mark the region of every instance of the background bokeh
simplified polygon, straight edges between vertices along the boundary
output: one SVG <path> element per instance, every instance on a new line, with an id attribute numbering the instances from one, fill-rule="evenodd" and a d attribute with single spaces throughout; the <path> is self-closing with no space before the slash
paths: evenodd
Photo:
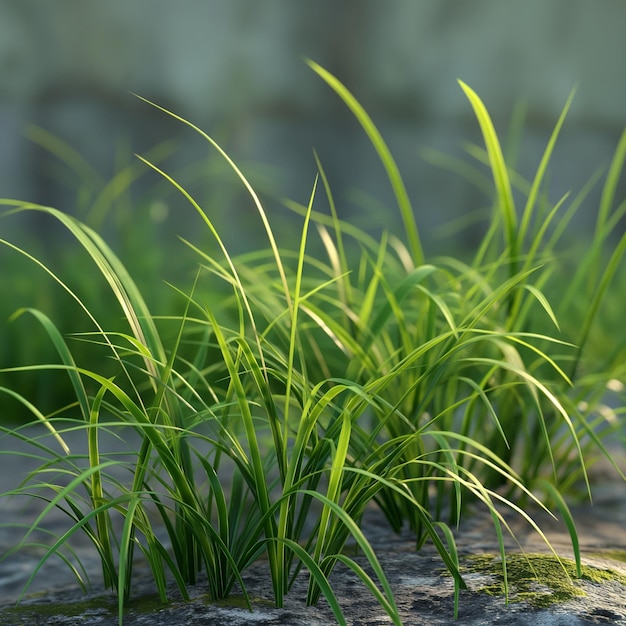
<path id="1" fill-rule="evenodd" d="M 316 172 L 312 151 L 315 147 L 329 175 L 342 215 L 361 221 L 376 220 L 391 224 L 397 219 L 382 171 L 360 129 L 331 91 L 303 64 L 302 57 L 311 57 L 337 75 L 361 101 L 381 129 L 399 163 L 412 196 L 427 247 L 437 252 L 441 226 L 457 216 L 483 208 L 487 199 L 473 184 L 422 159 L 425 149 L 460 155 L 464 142 L 479 139 L 470 108 L 456 82 L 459 77 L 480 93 L 504 136 L 517 104 L 526 103 L 526 117 L 518 154 L 518 169 L 531 176 L 552 126 L 572 89 L 577 86 L 576 98 L 553 159 L 550 191 L 553 201 L 570 188 L 578 190 L 599 166 L 607 164 L 626 120 L 626 82 L 624 74 L 626 5 L 622 0 L 471 0 L 177 0 L 54 0 L 0 0 L 0 196 L 52 204 L 64 210 L 76 211 L 78 184 L 89 176 L 59 166 L 59 157 L 25 137 L 25 130 L 33 123 L 69 144 L 107 181 L 120 166 L 120 153 L 144 152 L 167 139 L 176 138 L 173 172 L 208 155 L 211 151 L 194 136 L 130 94 L 138 93 L 186 117 L 220 141 L 265 192 L 269 211 L 281 216 L 281 196 L 306 201 Z M 213 187 L 211 212 L 222 227 L 246 234 L 246 203 L 227 193 L 218 194 L 219 177 L 196 173 L 196 180 Z M 169 203 L 167 213 L 182 229 L 187 208 Z M 597 197 L 591 194 L 589 214 Z M 5 219 L 4 232 L 14 227 Z M 27 228 L 38 232 L 31 219 Z M 148 175 L 145 186 L 156 180 Z"/>

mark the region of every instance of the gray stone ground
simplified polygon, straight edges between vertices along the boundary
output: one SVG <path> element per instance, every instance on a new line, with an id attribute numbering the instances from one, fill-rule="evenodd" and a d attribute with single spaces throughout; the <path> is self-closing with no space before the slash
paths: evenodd
<path id="1" fill-rule="evenodd" d="M 133 588 L 137 601 L 126 611 L 123 624 L 128 625 L 244 624 L 324 625 L 337 622 L 324 600 L 314 607 L 307 607 L 304 602 L 307 580 L 304 574 L 297 580 L 282 609 L 273 608 L 270 579 L 264 562 L 258 562 L 246 572 L 245 583 L 254 600 L 252 613 L 244 608 L 236 596 L 230 604 L 210 603 L 202 581 L 190 590 L 191 602 L 182 602 L 173 590 L 169 605 L 156 604 L 151 596 L 153 589 L 147 573 L 138 575 Z M 62 563 L 50 563 L 36 580 L 31 590 L 37 592 L 23 600 L 16 611 L 13 602 L 38 559 L 38 554 L 27 551 L 0 563 L 0 624 L 54 624 L 72 626 L 117 625 L 115 600 L 98 587 L 98 565 L 87 545 L 78 545 L 77 550 L 95 579 L 94 590 L 86 595 L 79 589 Z M 546 608 L 536 608 L 512 595 L 512 602 L 507 606 L 503 598 L 490 596 L 480 590 L 495 579 L 486 573 L 467 573 L 466 579 L 469 589 L 461 593 L 458 624 L 473 626 L 495 624 L 543 626 L 597 624 L 626 624 L 626 586 L 617 580 L 600 584 L 587 581 L 575 582 L 584 595 Z M 428 546 L 417 553 L 409 535 L 393 536 L 374 510 L 365 521 L 363 527 L 374 547 L 393 589 L 404 625 L 453 624 L 453 585 L 434 549 Z M 594 505 L 578 505 L 573 510 L 578 524 L 585 563 L 600 569 L 609 569 L 626 575 L 626 562 L 614 559 L 617 552 L 607 558 L 607 551 L 622 551 L 620 556 L 626 555 L 626 484 L 599 474 L 596 478 Z M 338 567 L 331 580 L 348 624 L 355 626 L 390 624 L 390 620 L 371 595 L 350 572 Z M 462 526 L 457 537 L 462 563 L 469 564 L 468 555 L 496 552 L 495 536 L 487 515 L 479 513 Z M 538 514 L 536 518 L 561 556 L 571 558 L 572 552 L 565 526 Z M 546 548 L 537 535 L 512 518 L 517 537 L 526 553 L 546 552 Z M 25 512 L 10 502 L 0 505 L 0 520 L 4 524 L 18 521 Z M 18 540 L 15 530 L 0 525 L 0 555 Z M 0 486 L 4 487 L 15 472 L 7 455 L 0 455 Z"/>

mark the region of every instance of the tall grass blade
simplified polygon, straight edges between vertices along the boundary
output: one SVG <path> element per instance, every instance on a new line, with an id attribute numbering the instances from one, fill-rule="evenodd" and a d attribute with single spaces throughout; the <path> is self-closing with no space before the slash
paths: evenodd
<path id="1" fill-rule="evenodd" d="M 307 64 L 336 92 L 350 109 L 365 131 L 377 153 L 385 169 L 395 195 L 408 239 L 408 244 L 412 254 L 415 266 L 423 265 L 424 259 L 424 254 L 412 206 L 402 178 L 390 151 L 372 120 L 357 100 L 339 80 L 329 72 L 312 60 L 307 60 Z"/>
<path id="2" fill-rule="evenodd" d="M 467 85 L 463 81 L 459 81 L 460 86 L 471 104 L 480 126 L 487 151 L 491 170 L 495 185 L 497 201 L 497 207 L 503 219 L 510 262 L 510 277 L 514 276 L 517 272 L 519 245 L 516 210 L 512 193 L 508 172 L 497 135 L 487 109 L 477 94 Z"/>

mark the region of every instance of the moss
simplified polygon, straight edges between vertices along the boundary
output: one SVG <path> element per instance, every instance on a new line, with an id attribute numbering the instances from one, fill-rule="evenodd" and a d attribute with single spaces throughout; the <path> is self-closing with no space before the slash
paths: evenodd
<path id="1" fill-rule="evenodd" d="M 21 618 L 30 622 L 34 619 L 39 623 L 46 623 L 38 619 L 48 618 L 56 616 L 74 617 L 81 615 L 102 615 L 111 616 L 117 614 L 117 608 L 111 603 L 100 598 L 94 600 L 66 603 L 44 602 L 40 603 L 26 604 L 2 608 L 2 620 L 11 618 L 14 620 Z M 9 623 L 22 623 L 12 621 Z"/>
<path id="2" fill-rule="evenodd" d="M 249 606 L 244 596 L 242 595 L 233 595 L 221 599 L 210 601 L 213 605 L 234 608 L 240 608 L 248 610 Z M 251 597 L 250 600 L 253 606 L 262 606 L 272 608 L 276 607 L 275 603 L 265 599 Z"/>
<path id="3" fill-rule="evenodd" d="M 170 604 L 169 602 L 163 602 L 157 593 L 131 598 L 126 606 L 126 610 L 132 609 L 134 611 L 138 613 L 150 613 L 162 609 Z M 117 614 L 117 604 L 116 602 L 115 611 Z"/>
<path id="4" fill-rule="evenodd" d="M 32 603 L 2 608 L 2 616 L 21 617 L 25 618 L 34 616 L 43 617 L 61 616 L 72 617 L 83 615 L 95 615 L 116 616 L 118 611 L 117 600 L 104 597 L 99 597 L 76 602 L 50 602 Z M 126 610 L 132 610 L 137 613 L 151 613 L 168 605 L 162 602 L 157 593 L 134 598 L 127 604 Z M 37 594 L 45 597 L 45 593 Z M 34 598 L 35 594 L 29 597 Z"/>
<path id="5" fill-rule="evenodd" d="M 507 575 L 509 590 L 509 601 L 514 602 L 525 601 L 536 607 L 545 607 L 557 603 L 565 602 L 574 598 L 586 595 L 577 579 L 575 562 L 568 559 L 558 559 L 552 555 L 534 554 L 512 554 L 507 556 Z M 483 586 L 478 590 L 489 595 L 504 595 L 505 590 L 501 559 L 497 555 L 491 554 L 468 556 L 469 564 L 463 567 L 461 571 L 491 575 L 495 582 Z M 598 584 L 616 580 L 626 586 L 626 576 L 612 570 L 583 565 L 581 579 Z"/>
<path id="6" fill-rule="evenodd" d="M 25 604 L 2 608 L 0 612 L 0 621 L 4 624 L 14 624 L 47 623 L 48 619 L 56 616 L 73 617 L 84 615 L 111 617 L 117 616 L 117 601 L 113 598 L 98 597 L 93 599 L 76 602 L 46 602 Z M 131 599 L 128 603 L 125 610 L 143 614 L 153 613 L 174 604 L 162 602 L 158 594 L 152 594 Z M 243 595 L 234 594 L 225 599 L 212 600 L 207 596 L 201 598 L 205 603 L 225 607 L 248 609 L 249 607 Z M 261 598 L 251 598 L 252 606 L 262 606 L 275 607 L 274 603 Z M 45 592 L 37 595 L 45 596 Z M 36 597 L 34 593 L 31 597 Z"/>

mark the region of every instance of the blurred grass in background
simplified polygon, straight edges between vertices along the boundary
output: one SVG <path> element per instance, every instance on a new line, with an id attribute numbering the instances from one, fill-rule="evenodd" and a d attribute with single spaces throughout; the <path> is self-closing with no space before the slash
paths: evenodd
<path id="1" fill-rule="evenodd" d="M 71 207 L 60 207 L 102 235 L 124 262 L 141 289 L 150 309 L 165 317 L 179 311 L 180 295 L 165 282 L 187 289 L 193 281 L 198 258 L 179 239 L 184 237 L 210 254 L 216 249 L 214 240 L 202 229 L 197 228 L 187 205 L 172 186 L 156 176 L 130 152 L 127 142 L 119 140 L 114 176 L 108 181 L 70 145 L 41 128 L 32 126 L 27 129 L 28 138 L 50 153 L 54 166 L 46 173 L 74 199 Z M 35 268 L 31 260 L 3 246 L 0 250 L 0 294 L 7 294 L 0 302 L 0 368 L 55 361 L 55 352 L 44 334 L 20 321 L 9 321 L 14 312 L 23 307 L 33 307 L 47 312 L 57 323 L 64 337 L 92 330 L 91 321 L 78 315 L 74 302 L 43 268 Z M 90 304 L 90 310 L 113 332 L 125 327 L 118 306 L 102 283 L 94 279 L 90 261 L 83 248 L 49 216 L 38 213 L 16 231 L 20 236 L 11 242 L 26 250 L 70 285 Z M 176 176 L 207 206 L 215 207 L 215 222 L 225 232 L 231 231 L 233 211 L 246 216 L 246 198 L 222 159 L 210 153 L 206 158 L 176 165 Z M 74 399 L 67 376 L 51 372 L 45 377 L 27 371 L 11 374 L 11 386 L 41 406 L 60 407 Z M 239 252 L 250 248 L 257 237 L 254 220 L 238 219 L 231 247 Z M 275 173 L 260 164 L 248 163 L 242 166 L 261 191 L 274 194 Z M 155 163 L 168 164 L 177 156 L 177 142 L 171 139 L 144 154 Z M 0 401 L 0 422 L 22 422 L 21 407 L 4 395 Z M 76 354 L 89 360 L 94 358 L 94 345 L 82 346 L 75 340 Z M 4 215 L 1 221 L 24 220 L 25 215 Z M 7 376 L 0 373 L 0 383 Z"/>

